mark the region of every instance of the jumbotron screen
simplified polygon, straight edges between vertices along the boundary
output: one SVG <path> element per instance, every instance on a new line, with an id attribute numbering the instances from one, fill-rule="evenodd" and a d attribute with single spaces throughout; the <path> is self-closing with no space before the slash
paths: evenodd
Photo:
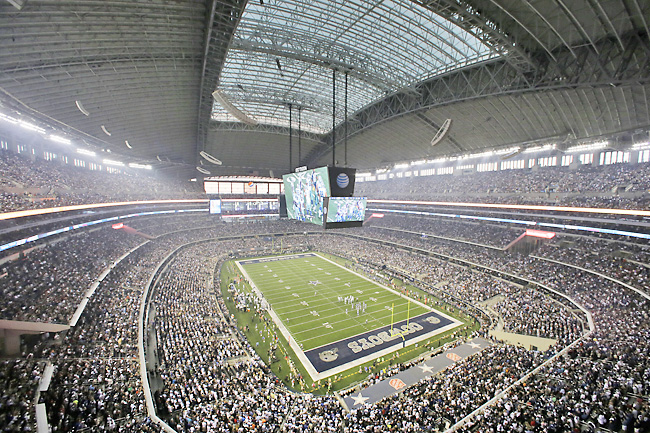
<path id="1" fill-rule="evenodd" d="M 287 213 L 289 218 L 321 225 L 323 224 L 324 211 L 323 210 L 323 198 L 329 196 L 331 193 L 327 166 L 315 169 L 289 174 L 283 176 L 283 180 L 287 205 Z"/>
<path id="2" fill-rule="evenodd" d="M 363 222 L 365 218 L 366 205 L 367 199 L 364 197 L 331 197 L 326 202 L 326 209 L 327 213 L 326 222 L 331 223 L 357 221 Z"/>
<path id="3" fill-rule="evenodd" d="M 287 216 L 292 219 L 323 225 L 326 221 L 324 202 L 325 197 L 349 197 L 353 194 L 356 169 L 335 167 L 321 167 L 315 169 L 292 173 L 283 176 L 283 180 L 287 206 Z"/>

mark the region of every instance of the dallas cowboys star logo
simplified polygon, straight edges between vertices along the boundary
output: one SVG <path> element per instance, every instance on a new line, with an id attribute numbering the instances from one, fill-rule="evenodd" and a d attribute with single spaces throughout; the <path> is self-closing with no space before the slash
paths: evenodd
<path id="1" fill-rule="evenodd" d="M 432 373 L 433 371 L 433 367 L 427 366 L 426 364 L 422 364 L 417 367 L 421 369 L 423 373 Z"/>
<path id="2" fill-rule="evenodd" d="M 474 349 L 481 348 L 480 344 L 475 343 L 473 342 L 469 342 L 468 345 L 472 348 Z"/>
<path id="3" fill-rule="evenodd" d="M 354 402 L 355 402 L 353 406 L 359 405 L 363 405 L 369 398 L 370 397 L 363 397 L 360 391 L 359 394 L 357 396 L 353 396 L 351 397 Z"/>

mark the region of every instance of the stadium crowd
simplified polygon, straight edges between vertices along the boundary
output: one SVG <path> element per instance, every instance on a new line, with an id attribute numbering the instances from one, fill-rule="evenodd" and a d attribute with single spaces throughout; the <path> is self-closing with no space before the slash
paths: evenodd
<path id="1" fill-rule="evenodd" d="M 9 261 L 0 266 L 0 293 L 4 301 L 0 316 L 3 319 L 60 323 L 68 323 L 84 295 L 91 285 L 111 263 L 144 240 L 106 227 L 93 232 L 82 232 L 53 243 L 47 244 L 31 249 L 13 261 Z"/>
<path id="2" fill-rule="evenodd" d="M 135 173 L 111 173 L 91 170 L 56 161 L 51 161 L 0 149 L 0 212 L 93 203 L 155 199 L 202 198 L 206 195 L 201 191 L 202 185 L 175 182 Z M 134 181 L 138 183 L 138 188 L 133 188 Z"/>
<path id="3" fill-rule="evenodd" d="M 36 391 L 46 363 L 28 359 L 9 359 L 0 361 L 0 432 L 22 432 L 34 430 L 35 418 L 33 411 L 36 395 Z"/>
<path id="4" fill-rule="evenodd" d="M 578 319 L 564 306 L 548 295 L 543 295 L 536 291 L 528 288 L 521 288 L 519 292 L 505 297 L 506 298 L 492 307 L 504 318 L 505 331 L 519 334 L 556 339 L 564 339 L 568 342 L 573 341 L 583 333 Z"/>
<path id="5" fill-rule="evenodd" d="M 236 431 L 241 427 L 263 431 L 274 431 L 280 424 L 284 427 L 299 425 L 286 411 L 287 406 L 300 407 L 305 416 L 311 416 L 305 401 L 298 406 L 294 394 L 286 394 L 265 368 L 252 349 L 246 351 L 252 354 L 252 360 L 227 362 L 241 354 L 219 349 L 213 352 L 224 326 L 206 327 L 201 324 L 216 321 L 221 324 L 228 323 L 216 303 L 211 303 L 216 307 L 205 307 L 205 285 L 198 283 L 206 278 L 207 271 L 215 266 L 213 262 L 206 266 L 197 264 L 209 257 L 219 257 L 234 248 L 223 242 L 209 249 L 205 245 L 187 253 L 194 259 L 183 256 L 171 269 L 168 277 L 157 288 L 161 293 L 156 299 L 156 311 L 170 310 L 167 314 L 157 313 L 157 321 L 162 321 L 164 317 L 170 324 L 160 326 L 175 331 L 158 333 L 159 346 L 165 348 L 159 352 L 168 355 L 172 362 L 160 360 L 166 388 L 159 396 L 159 402 L 165 405 L 163 412 L 171 415 L 172 425 L 179 431 L 191 431 L 203 429 L 210 431 Z M 400 411 L 380 409 L 380 404 L 370 408 L 363 408 L 353 412 L 342 421 L 343 431 L 366 431 L 366 426 L 385 425 L 396 431 L 418 431 L 428 425 L 430 417 L 422 417 L 422 423 L 395 417 Z M 504 365 L 506 383 L 495 389 L 501 389 L 519 377 L 520 371 L 506 363 L 513 358 L 511 351 L 523 351 L 517 358 L 522 362 L 529 355 L 541 359 L 543 355 L 508 346 L 496 346 L 483 356 L 489 357 L 491 350 L 496 352 L 483 364 L 469 362 L 471 371 L 481 365 L 489 371 L 496 364 Z M 336 236 L 309 237 L 312 247 L 324 250 L 350 251 L 354 244 L 359 248 L 359 241 Z M 413 258 L 398 250 L 386 253 L 385 248 L 369 243 L 362 248 L 371 255 L 382 250 L 398 263 L 411 263 Z M 399 402 L 405 413 L 417 413 L 429 394 L 423 391 L 407 403 Z M 433 419 L 455 419 L 476 407 L 470 399 L 457 409 Z M 246 399 L 246 395 L 257 396 L 259 388 L 274 390 L 268 392 L 278 404 L 269 412 L 269 400 L 259 397 Z M 255 378 L 257 385 L 251 390 L 247 374 L 258 369 L 264 370 Z M 482 375 L 487 378 L 486 389 L 495 390 L 492 386 L 499 381 L 486 372 Z M 312 424 L 309 431 L 328 431 L 318 429 L 319 424 L 310 417 Z M 462 369 L 457 378 L 474 378 Z M 448 387 L 434 380 L 431 393 L 436 393 L 436 386 Z M 204 403 L 214 399 L 222 404 L 217 405 Z M 188 343 L 184 345 L 178 338 L 179 334 Z M 419 408 L 410 410 L 409 404 L 413 404 Z M 206 315 L 206 308 L 216 308 Z M 232 382 L 232 376 L 240 378 L 237 382 Z M 385 403 L 394 407 L 398 402 Z M 502 357 L 497 363 L 493 357 Z M 206 321 L 206 317 L 211 317 L 213 321 Z M 485 399 L 492 395 L 487 393 Z"/>
<path id="6" fill-rule="evenodd" d="M 159 365 L 154 372 L 163 384 L 155 396 L 159 413 L 178 431 L 314 431 L 319 432 L 418 431 L 455 423 L 579 337 L 577 325 L 568 310 L 541 291 L 524 290 L 472 268 L 403 250 L 399 244 L 447 255 L 533 280 L 572 297 L 591 313 L 596 331 L 507 393 L 506 397 L 464 428 L 468 431 L 567 431 L 592 424 L 616 431 L 648 431 L 649 331 L 647 299 L 597 275 L 532 257 L 512 255 L 466 243 L 421 236 L 419 226 L 415 233 L 377 228 L 352 229 L 336 234 L 304 235 L 298 223 L 281 221 L 244 224 L 215 224 L 211 227 L 163 235 L 139 247 L 109 273 L 93 295 L 77 325 L 59 338 L 32 349 L 25 357 L 52 361 L 56 369 L 50 389 L 42 396 L 55 431 L 159 431 L 147 417 L 137 363 L 137 315 L 144 288 L 156 266 L 171 251 L 182 244 L 223 236 L 237 239 L 203 243 L 180 252 L 155 290 L 153 301 Z M 553 336 L 562 342 L 544 353 L 498 344 L 403 392 L 371 406 L 358 407 L 346 414 L 336 399 L 291 392 L 280 383 L 229 319 L 222 302 L 215 298 L 219 288 L 206 283 L 219 263 L 238 251 L 269 251 L 274 242 L 266 233 L 300 232 L 285 239 L 285 246 L 315 249 L 347 256 L 364 263 L 396 269 L 418 278 L 438 291 L 479 303 L 500 295 L 506 300 L 497 308 L 513 331 Z M 2 419 L 29 424 L 33 418 L 24 402 L 31 403 L 36 361 L 17 361 L 5 375 L 12 383 L 6 390 L 24 387 L 24 397 L 9 397 L 14 403 L 0 406 Z M 93 251 L 90 240 L 106 242 L 101 231 L 88 233 L 88 245 L 70 237 L 70 247 L 99 271 L 122 252 L 142 242 L 141 238 L 114 239 L 104 255 Z M 45 312 L 54 298 L 41 297 L 33 303 Z M 585 258 L 588 270 L 616 258 L 606 255 L 597 264 Z M 72 298 L 63 311 L 73 311 L 78 298 Z M 461 238 L 471 240 L 473 225 L 469 225 Z M 646 276 L 633 274 L 629 281 L 640 284 Z M 452 238 L 463 231 L 457 228 L 444 237 Z M 586 256 L 595 248 L 575 250 Z M 476 238 L 485 235 L 484 228 L 476 229 Z M 524 304 L 532 313 L 523 316 Z M 174 228 L 172 217 L 166 227 Z M 45 262 L 57 260 L 46 255 Z M 45 281 L 51 273 L 42 272 Z"/>
<path id="7" fill-rule="evenodd" d="M 546 244 L 539 250 L 535 252 L 536 256 L 552 259 L 565 263 L 569 263 L 586 269 L 595 270 L 602 274 L 624 282 L 646 293 L 650 293 L 650 266 L 650 248 L 645 245 L 634 245 L 583 238 L 572 239 L 570 246 L 560 246 L 559 244 L 565 238 L 559 237 L 554 242 Z"/>
<path id="8" fill-rule="evenodd" d="M 202 431 L 226 432 L 249 431 L 273 432 L 282 426 L 283 431 L 303 431 L 306 425 L 313 432 L 337 431 L 336 423 L 340 422 L 341 407 L 335 400 L 290 392 L 273 375 L 246 340 L 239 338 L 235 323 L 231 324 L 222 303 L 214 302 L 219 290 L 204 283 L 211 279 L 212 271 L 235 249 L 251 250 L 260 247 L 257 239 L 226 241 L 188 248 L 178 255 L 155 289 L 154 302 L 156 312 L 155 329 L 160 365 L 158 369 L 164 387 L 156 393 L 156 400 L 162 416 L 179 432 Z"/>
<path id="9" fill-rule="evenodd" d="M 575 170 L 564 167 L 539 167 L 532 169 L 479 172 L 457 176 L 453 175 L 397 177 L 388 180 L 357 183 L 356 195 L 372 198 L 457 201 L 470 198 L 474 201 L 539 204 L 553 202 L 566 205 L 629 208 L 646 208 L 649 202 L 650 178 L 650 164 L 616 164 L 600 166 L 581 166 Z M 57 161 L 49 161 L 30 155 L 20 154 L 6 150 L 0 150 L 0 212 L 58 206 L 131 200 L 187 198 L 204 198 L 201 183 L 175 182 L 135 173 L 113 173 L 94 171 Z M 139 188 L 131 188 L 135 179 Z"/>
<path id="10" fill-rule="evenodd" d="M 629 208 L 645 208 L 648 203 L 648 192 L 650 188 L 650 164 L 620 165 L 582 166 L 577 169 L 570 169 L 566 167 L 547 167 L 531 169 L 478 172 L 460 175 L 411 176 L 397 177 L 385 180 L 357 182 L 354 194 L 380 199 L 461 201 L 495 202 L 525 204 L 547 204 L 551 202 L 566 205 Z"/>

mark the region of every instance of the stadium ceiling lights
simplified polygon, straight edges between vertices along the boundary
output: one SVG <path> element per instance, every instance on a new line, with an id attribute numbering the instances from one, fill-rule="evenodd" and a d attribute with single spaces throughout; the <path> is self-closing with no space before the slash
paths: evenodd
<path id="1" fill-rule="evenodd" d="M 641 142 L 643 143 L 638 143 L 633 145 L 632 148 L 634 150 L 638 150 L 643 149 L 650 148 L 650 142 Z"/>
<path id="2" fill-rule="evenodd" d="M 131 168 L 142 169 L 151 170 L 152 168 L 152 166 L 148 164 L 130 163 L 127 165 Z"/>
<path id="3" fill-rule="evenodd" d="M 103 159 L 103 163 L 107 165 L 116 166 L 124 166 L 124 163 L 120 161 L 113 160 L 107 159 Z"/>
<path id="4" fill-rule="evenodd" d="M 80 148 L 79 148 L 75 151 L 78 153 L 83 155 L 92 156 L 96 156 L 96 153 L 93 151 L 88 150 Z"/>
<path id="5" fill-rule="evenodd" d="M 0 113 L 0 119 L 12 124 L 17 124 L 18 122 L 18 120 L 10 116 Z"/>
<path id="6" fill-rule="evenodd" d="M 556 148 L 556 144 L 546 144 L 548 145 L 529 147 L 531 148 L 527 148 L 521 153 L 531 153 L 542 152 L 546 151 L 553 150 Z"/>
<path id="7" fill-rule="evenodd" d="M 609 141 L 604 141 L 600 142 L 586 144 L 578 145 L 567 148 L 566 152 L 577 152 L 590 151 L 597 150 L 605 148 L 609 145 Z"/>
<path id="8" fill-rule="evenodd" d="M 31 123 L 20 120 L 18 120 L 18 125 L 25 129 L 37 132 L 42 134 L 46 133 L 45 129 Z"/>
<path id="9" fill-rule="evenodd" d="M 409 164 L 407 163 L 399 163 L 401 164 L 396 164 L 394 165 L 394 169 L 404 169 L 409 167 Z"/>
<path id="10" fill-rule="evenodd" d="M 70 140 L 66 138 L 55 135 L 49 135 L 48 138 L 50 140 L 59 143 L 69 145 L 71 144 L 71 140 Z"/>

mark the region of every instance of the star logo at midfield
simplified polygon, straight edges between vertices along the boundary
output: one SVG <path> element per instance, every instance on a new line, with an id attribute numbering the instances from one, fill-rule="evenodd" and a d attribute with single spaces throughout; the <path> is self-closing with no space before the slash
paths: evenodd
<path id="1" fill-rule="evenodd" d="M 432 373 L 433 371 L 433 367 L 427 366 L 426 364 L 422 364 L 417 367 L 421 369 L 423 373 Z"/>
<path id="2" fill-rule="evenodd" d="M 475 343 L 473 342 L 469 342 L 468 345 L 472 348 L 474 349 L 481 348 L 480 344 Z"/>
<path id="3" fill-rule="evenodd" d="M 370 397 L 363 397 L 360 391 L 359 394 L 357 396 L 353 396 L 351 397 L 354 402 L 355 402 L 353 406 L 359 405 L 363 405 L 369 398 Z"/>
<path id="4" fill-rule="evenodd" d="M 312 285 L 317 286 L 315 285 L 322 284 L 320 281 L 317 280 L 315 281 L 310 281 L 309 284 Z"/>

